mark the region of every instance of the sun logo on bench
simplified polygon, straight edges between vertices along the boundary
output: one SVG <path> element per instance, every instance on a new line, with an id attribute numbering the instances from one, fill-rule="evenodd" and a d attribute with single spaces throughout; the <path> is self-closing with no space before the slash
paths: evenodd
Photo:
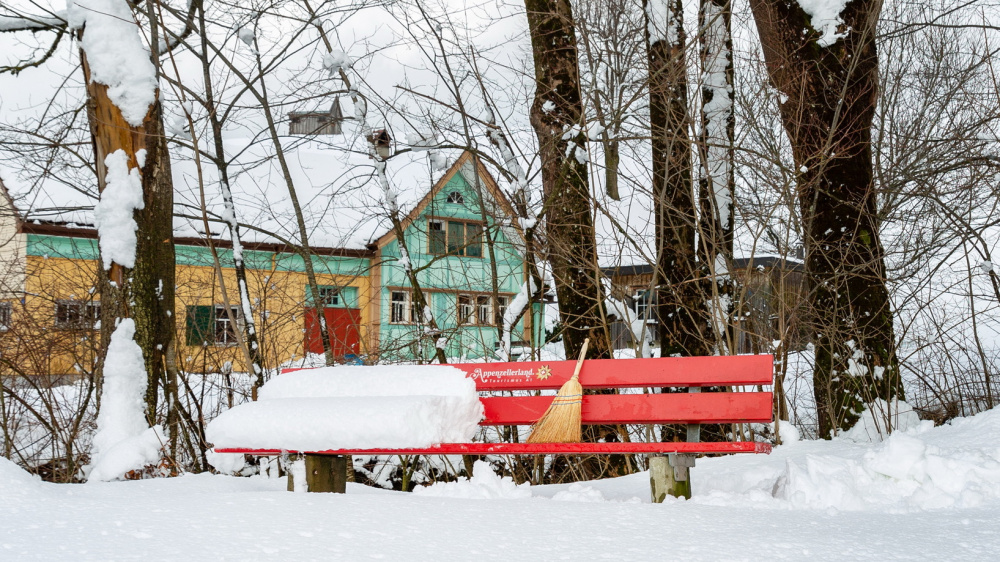
<path id="1" fill-rule="evenodd" d="M 547 366 L 540 366 L 537 372 L 536 376 L 538 380 L 545 380 L 551 376 L 551 369 Z"/>

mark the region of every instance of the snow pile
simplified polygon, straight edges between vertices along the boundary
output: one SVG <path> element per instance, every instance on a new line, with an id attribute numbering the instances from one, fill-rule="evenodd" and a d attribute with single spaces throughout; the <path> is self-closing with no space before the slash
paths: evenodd
<path id="1" fill-rule="evenodd" d="M 458 369 L 443 366 L 381 366 L 377 367 L 336 367 L 286 373 L 271 380 L 261 390 L 259 401 L 244 404 L 223 413 L 209 424 L 205 436 L 217 447 L 307 450 L 425 447 L 439 443 L 469 441 L 476 432 L 483 413 L 474 382 Z"/>
<path id="2" fill-rule="evenodd" d="M 134 210 L 144 208 L 143 193 L 139 169 L 129 169 L 128 156 L 121 148 L 104 158 L 107 170 L 105 189 L 101 192 L 100 200 L 94 207 L 95 224 L 99 234 L 99 247 L 105 269 L 110 269 L 113 262 L 127 268 L 133 268 L 135 264 L 138 227 L 134 219 Z"/>
<path id="3" fill-rule="evenodd" d="M 892 507 L 905 510 L 921 510 L 951 507 L 976 507 L 988 500 L 1000 499 L 1000 448 L 993 451 L 951 450 L 929 445 L 917 437 L 901 433 L 892 436 L 858 461 L 836 457 L 810 456 L 801 461 L 788 461 L 785 471 L 774 485 L 774 497 L 788 501 L 795 508 L 835 508 L 841 510 L 862 510 L 881 507 Z"/>
<path id="4" fill-rule="evenodd" d="M 772 425 L 772 433 L 778 435 L 783 446 L 791 445 L 801 440 L 801 436 L 800 432 L 796 426 L 788 421 L 776 420 Z"/>
<path id="5" fill-rule="evenodd" d="M 473 477 L 468 479 L 454 482 L 446 482 L 436 483 L 427 487 L 419 487 L 414 490 L 415 494 L 424 496 L 469 499 L 519 499 L 530 498 L 532 494 L 529 483 L 515 484 L 511 477 L 498 477 L 486 461 L 475 461 L 473 468 Z"/>
<path id="6" fill-rule="evenodd" d="M 904 431 L 918 427 L 922 423 L 918 415 L 908 403 L 894 400 L 892 405 L 881 399 L 876 399 L 874 403 L 868 405 L 854 427 L 842 434 L 842 438 L 861 443 L 867 442 L 880 443 L 888 433 L 886 425 L 887 421 L 891 422 L 892 429 L 896 431 Z"/>
<path id="7" fill-rule="evenodd" d="M 225 474 L 234 474 L 238 473 L 244 469 L 246 465 L 246 457 L 242 454 L 218 453 L 210 449 L 205 452 L 207 462 L 220 473 Z"/>
<path id="8" fill-rule="evenodd" d="M 36 493 L 42 489 L 43 484 L 40 478 L 25 471 L 11 461 L 3 457 L 0 457 L 0 498 L 8 500 L 16 495 L 21 496 L 27 496 Z"/>
<path id="9" fill-rule="evenodd" d="M 838 33 L 837 29 L 843 22 L 840 15 L 849 0 L 796 0 L 805 13 L 809 15 L 812 27 L 823 34 L 817 40 L 817 44 L 823 48 L 834 44 L 837 40 L 846 36 L 847 32 Z"/>
<path id="10" fill-rule="evenodd" d="M 145 419 L 143 398 L 147 387 L 146 373 L 141 350 L 134 341 L 135 326 L 133 319 L 122 319 L 111 338 L 104 370 L 104 382 L 101 397 L 101 408 L 97 418 L 98 430 L 93 440 L 93 463 L 87 467 L 88 481 L 106 481 L 120 478 L 126 473 L 157 462 L 160 458 L 160 449 L 164 439 L 159 426 L 149 428 Z"/>
<path id="11" fill-rule="evenodd" d="M 977 508 L 986 505 L 1000 505 L 1000 408 L 935 428 L 929 421 L 907 431 L 897 431 L 880 443 L 858 443 L 842 439 L 827 441 L 802 441 L 791 447 L 778 446 L 770 457 L 752 455 L 717 459 L 699 459 L 695 474 L 697 490 L 693 502 L 715 505 L 746 505 L 787 509 L 829 509 L 844 511 L 914 512 L 946 508 Z"/>
<path id="12" fill-rule="evenodd" d="M 125 0 L 76 0 L 69 3 L 68 16 L 70 27 L 74 29 L 84 28 L 81 46 L 86 55 L 90 70 L 90 78 L 92 82 L 108 85 L 109 97 L 129 124 L 136 127 L 141 126 L 149 108 L 155 100 L 157 85 L 154 68 L 150 59 L 150 53 L 140 36 L 140 30 L 134 19 L 128 4 Z"/>

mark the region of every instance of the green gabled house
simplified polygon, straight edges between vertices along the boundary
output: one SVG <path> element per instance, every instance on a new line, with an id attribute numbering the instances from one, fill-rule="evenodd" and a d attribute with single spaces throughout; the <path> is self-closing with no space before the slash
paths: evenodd
<path id="1" fill-rule="evenodd" d="M 449 357 L 493 357 L 500 338 L 503 314 L 525 282 L 527 270 L 524 254 L 524 238 L 512 206 L 483 165 L 466 151 L 403 220 L 404 236 L 409 260 L 436 320 L 446 337 L 445 350 Z M 424 337 L 412 299 L 412 294 L 396 234 L 390 230 L 375 242 L 377 266 L 373 284 L 379 286 L 378 308 L 375 312 L 382 357 L 433 357 L 430 338 Z M 535 304 L 512 335 L 512 341 L 541 345 L 540 305 Z"/>

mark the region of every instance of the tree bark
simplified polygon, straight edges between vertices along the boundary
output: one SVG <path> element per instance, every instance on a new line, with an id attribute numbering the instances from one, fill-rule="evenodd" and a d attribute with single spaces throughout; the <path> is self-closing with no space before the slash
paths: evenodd
<path id="1" fill-rule="evenodd" d="M 811 27 L 809 16 L 797 4 L 778 0 L 750 0 L 770 78 L 782 97 L 780 116 L 792 146 L 807 256 L 806 263 L 816 355 L 814 381 L 820 435 L 828 436 L 832 430 L 850 428 L 866 405 L 878 398 L 890 401 L 895 397 L 902 398 L 891 307 L 888 294 L 872 165 L 871 128 L 877 101 L 878 63 L 875 35 L 882 4 L 881 0 L 853 0 L 841 13 L 840 34 L 832 38 Z"/>
<path id="2" fill-rule="evenodd" d="M 604 325 L 604 314 L 586 163 L 586 137 L 582 131 L 583 115 L 576 37 L 571 6 L 569 0 L 525 0 L 533 51 L 536 81 L 536 95 L 529 115 L 538 140 L 544 196 L 546 239 L 556 287 L 566 357 L 577 357 L 585 339 L 590 338 L 587 358 L 611 358 L 610 340 Z"/>
<path id="3" fill-rule="evenodd" d="M 687 110 L 687 84 L 682 4 L 680 0 L 644 0 L 644 8 L 649 74 L 650 116 L 653 182 L 652 188 L 655 223 L 657 264 L 655 273 L 656 307 L 660 331 L 661 356 L 683 356 L 706 355 L 710 352 L 707 342 L 708 316 L 700 280 L 701 276 L 696 259 L 696 203 L 692 181 L 691 142 L 688 133 Z M 664 2 L 666 6 L 656 6 L 654 2 Z"/>

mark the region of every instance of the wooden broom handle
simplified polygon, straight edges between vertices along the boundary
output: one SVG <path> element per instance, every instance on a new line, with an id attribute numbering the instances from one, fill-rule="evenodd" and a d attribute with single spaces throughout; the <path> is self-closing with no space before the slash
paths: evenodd
<path id="1" fill-rule="evenodd" d="M 582 368 L 583 363 L 588 349 L 589 343 L 589 338 L 586 338 L 581 349 L 579 356 L 572 378 L 578 379 L 579 374 Z"/>

